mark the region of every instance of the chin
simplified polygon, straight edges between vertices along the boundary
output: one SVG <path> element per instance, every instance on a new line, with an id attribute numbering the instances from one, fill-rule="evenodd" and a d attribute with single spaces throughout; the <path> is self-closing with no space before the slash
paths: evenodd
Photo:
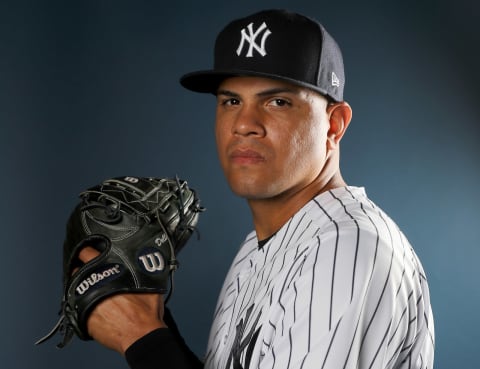
<path id="1" fill-rule="evenodd" d="M 271 198 L 275 197 L 276 193 L 269 187 L 271 186 L 262 185 L 255 183 L 238 183 L 229 186 L 233 193 L 238 196 L 247 200 L 259 200 Z"/>
<path id="2" fill-rule="evenodd" d="M 238 196 L 247 199 L 254 199 L 262 197 L 261 194 L 263 191 L 259 190 L 258 186 L 251 184 L 253 183 L 237 182 L 235 183 L 230 183 L 230 187 L 233 193 Z"/>

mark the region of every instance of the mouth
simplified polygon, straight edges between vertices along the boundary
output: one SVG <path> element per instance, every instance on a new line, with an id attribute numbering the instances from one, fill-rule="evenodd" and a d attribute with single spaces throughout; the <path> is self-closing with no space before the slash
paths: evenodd
<path id="1" fill-rule="evenodd" d="M 260 163 L 265 161 L 265 159 L 261 154 L 256 151 L 249 149 L 235 149 L 230 155 L 230 159 L 233 163 L 242 165 L 255 164 Z"/>

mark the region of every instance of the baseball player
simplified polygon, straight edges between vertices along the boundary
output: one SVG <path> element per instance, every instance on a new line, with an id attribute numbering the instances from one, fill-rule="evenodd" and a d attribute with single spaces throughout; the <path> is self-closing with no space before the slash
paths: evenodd
<path id="1" fill-rule="evenodd" d="M 343 99 L 345 76 L 340 48 L 320 23 L 305 16 L 280 10 L 267 10 L 230 22 L 218 35 L 215 46 L 214 69 L 186 74 L 181 80 L 182 86 L 194 91 L 214 94 L 217 100 L 215 132 L 220 163 L 233 192 L 247 200 L 255 228 L 246 238 L 233 261 L 219 296 L 205 357 L 200 361 L 191 353 L 177 330 L 167 310 L 164 317 L 162 300 L 156 295 L 121 295 L 106 299 L 95 308 L 88 322 L 89 333 L 99 342 L 124 354 L 132 369 L 164 368 L 253 369 L 432 368 L 434 353 L 434 327 L 426 275 L 419 260 L 405 236 L 389 216 L 367 197 L 365 188 L 346 185 L 341 175 L 339 161 L 340 142 L 351 120 L 351 108 Z M 79 257 L 86 262 L 95 256 L 96 251 L 86 248 Z"/>

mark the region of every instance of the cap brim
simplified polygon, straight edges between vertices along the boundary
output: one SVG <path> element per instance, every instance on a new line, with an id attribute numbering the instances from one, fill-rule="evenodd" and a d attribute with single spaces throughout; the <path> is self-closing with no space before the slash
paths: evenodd
<path id="1" fill-rule="evenodd" d="M 196 92 L 207 93 L 211 93 L 215 94 L 220 84 L 224 79 L 235 75 L 230 72 L 226 71 L 221 71 L 205 70 L 203 71 L 194 72 L 186 74 L 180 78 L 180 82 L 183 87 L 192 91 Z"/>
<path id="2" fill-rule="evenodd" d="M 247 76 L 269 78 L 284 81 L 292 84 L 311 89 L 323 95 L 327 95 L 327 91 L 322 89 L 317 86 L 293 79 L 278 75 L 266 73 L 244 70 L 206 70 L 189 73 L 184 75 L 180 78 L 181 85 L 187 89 L 195 92 L 216 94 L 219 86 L 224 79 L 237 76 Z"/>

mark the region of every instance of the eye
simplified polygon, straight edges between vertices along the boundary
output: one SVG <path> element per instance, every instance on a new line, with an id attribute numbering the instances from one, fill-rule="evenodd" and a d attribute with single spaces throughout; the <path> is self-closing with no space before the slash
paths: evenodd
<path id="1" fill-rule="evenodd" d="M 238 105 L 240 104 L 240 100 L 232 97 L 233 98 L 229 98 L 219 99 L 219 101 L 220 105 L 227 106 L 231 106 Z"/>
<path id="2" fill-rule="evenodd" d="M 268 102 L 268 105 L 279 107 L 291 106 L 291 102 L 286 99 L 282 98 L 274 98 Z"/>

